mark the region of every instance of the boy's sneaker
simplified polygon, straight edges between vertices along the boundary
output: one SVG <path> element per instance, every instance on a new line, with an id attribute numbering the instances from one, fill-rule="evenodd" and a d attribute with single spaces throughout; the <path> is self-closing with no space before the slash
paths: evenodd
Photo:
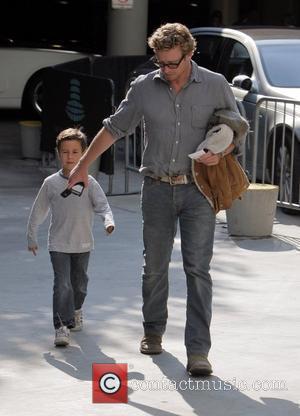
<path id="1" fill-rule="evenodd" d="M 70 330 L 65 326 L 61 326 L 61 327 L 55 330 L 55 339 L 54 344 L 57 346 L 65 346 L 69 345 L 70 341 Z"/>
<path id="2" fill-rule="evenodd" d="M 83 318 L 82 309 L 78 309 L 80 310 L 75 310 L 74 317 L 75 323 L 75 327 L 71 328 L 71 331 L 81 331 L 83 328 Z"/>

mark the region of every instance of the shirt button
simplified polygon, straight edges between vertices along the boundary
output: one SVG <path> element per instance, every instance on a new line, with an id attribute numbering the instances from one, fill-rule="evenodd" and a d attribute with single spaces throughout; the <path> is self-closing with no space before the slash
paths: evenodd
<path id="1" fill-rule="evenodd" d="M 174 142 L 177 144 L 178 144 L 178 141 Z"/>
<path id="2" fill-rule="evenodd" d="M 180 107 L 180 105 L 178 104 L 176 104 L 176 107 Z"/>
<path id="3" fill-rule="evenodd" d="M 180 122 L 178 122 L 178 127 L 180 124 Z"/>
<path id="4" fill-rule="evenodd" d="M 173 159 L 172 162 L 175 162 L 175 159 Z"/>

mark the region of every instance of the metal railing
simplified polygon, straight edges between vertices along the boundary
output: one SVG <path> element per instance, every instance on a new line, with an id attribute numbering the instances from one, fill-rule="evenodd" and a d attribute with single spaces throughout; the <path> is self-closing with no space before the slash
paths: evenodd
<path id="1" fill-rule="evenodd" d="M 257 102 L 255 108 L 253 136 L 253 141 L 248 148 L 252 149 L 250 156 L 250 167 L 252 164 L 251 179 L 252 184 L 256 182 L 275 184 L 279 186 L 279 197 L 276 205 L 286 208 L 296 210 L 300 210 L 300 146 L 299 142 L 300 120 L 300 101 L 288 99 L 281 99 L 273 97 L 262 97 Z"/>
<path id="2" fill-rule="evenodd" d="M 279 185 L 279 197 L 277 202 L 278 206 L 294 210 L 300 210 L 300 144 L 298 138 L 300 134 L 300 101 L 267 97 L 262 97 L 257 102 L 253 111 L 253 131 L 248 135 L 244 153 L 241 158 L 241 162 L 249 174 L 251 183 L 257 182 L 275 184 Z M 127 135 L 124 139 L 124 145 L 122 155 L 118 162 L 118 169 L 121 173 L 121 181 L 124 181 L 124 188 L 119 194 L 138 193 L 140 189 L 137 185 L 137 178 L 144 148 L 144 125 L 143 120 L 131 135 Z M 109 177 L 108 195 L 113 195 L 113 177 Z M 132 192 L 132 184 L 136 188 Z"/>
<path id="3" fill-rule="evenodd" d="M 144 122 L 143 119 L 132 134 L 125 137 L 125 193 L 129 193 L 130 176 L 130 172 L 139 172 L 140 165 L 144 148 Z"/>

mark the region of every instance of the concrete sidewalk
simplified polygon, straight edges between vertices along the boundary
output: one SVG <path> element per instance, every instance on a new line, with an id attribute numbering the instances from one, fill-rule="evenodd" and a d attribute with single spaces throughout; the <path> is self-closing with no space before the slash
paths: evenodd
<path id="1" fill-rule="evenodd" d="M 139 195 L 108 197 L 116 219 L 116 232 L 107 238 L 99 221 L 95 226 L 95 250 L 91 257 L 89 270 L 90 282 L 84 310 L 85 328 L 81 333 L 73 333 L 69 348 L 55 348 L 53 344 L 52 311 L 52 271 L 46 246 L 47 224 L 42 225 L 39 233 L 40 247 L 37 257 L 33 257 L 27 250 L 25 237 L 26 223 L 33 200 L 44 175 L 34 161 L 23 161 L 13 152 L 7 152 L 7 157 L 2 153 L 0 160 L 0 252 L 1 276 L 0 311 L 1 315 L 0 384 L 1 416 L 119 415 L 130 416 L 152 415 L 157 416 L 186 415 L 213 416 L 300 415 L 299 404 L 300 377 L 299 373 L 300 293 L 299 271 L 300 267 L 300 216 L 290 217 L 278 211 L 272 237 L 264 239 L 232 238 L 228 236 L 224 212 L 218 214 L 214 256 L 211 272 L 214 284 L 214 309 L 212 325 L 212 348 L 210 356 L 214 370 L 213 376 L 205 379 L 189 378 L 185 372 L 186 358 L 183 338 L 184 332 L 186 287 L 180 252 L 180 235 L 176 237 L 170 271 L 169 323 L 164 339 L 164 351 L 160 356 L 147 357 L 138 352 L 142 330 L 140 273 L 142 262 L 141 217 L 139 206 Z M 91 363 L 128 363 L 129 404 L 92 404 Z M 7 131 L 0 124 L 0 144 Z M 17 127 L 12 123 L 11 135 L 17 135 Z"/>

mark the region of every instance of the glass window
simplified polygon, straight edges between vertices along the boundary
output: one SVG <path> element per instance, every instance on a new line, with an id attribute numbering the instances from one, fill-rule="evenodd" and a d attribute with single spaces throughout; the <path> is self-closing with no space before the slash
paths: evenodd
<path id="1" fill-rule="evenodd" d="M 225 76 L 228 82 L 232 83 L 233 78 L 238 75 L 246 75 L 250 77 L 252 76 L 253 68 L 248 51 L 245 46 L 238 42 L 234 42 L 232 48 L 228 61 Z"/>
<path id="2" fill-rule="evenodd" d="M 223 42 L 223 38 L 218 36 L 206 35 L 199 35 L 201 36 L 194 35 L 197 42 L 197 50 L 194 55 L 193 59 L 197 62 L 197 64 L 213 71 L 217 71 L 218 67 L 219 59 L 221 55 L 222 46 Z"/>
<path id="3" fill-rule="evenodd" d="M 285 87 L 287 88 L 300 87 L 300 72 L 298 69 L 300 66 L 300 41 L 288 41 L 290 43 L 284 42 L 273 44 L 258 45 L 258 47 L 266 76 L 270 84 L 277 87 Z"/>

